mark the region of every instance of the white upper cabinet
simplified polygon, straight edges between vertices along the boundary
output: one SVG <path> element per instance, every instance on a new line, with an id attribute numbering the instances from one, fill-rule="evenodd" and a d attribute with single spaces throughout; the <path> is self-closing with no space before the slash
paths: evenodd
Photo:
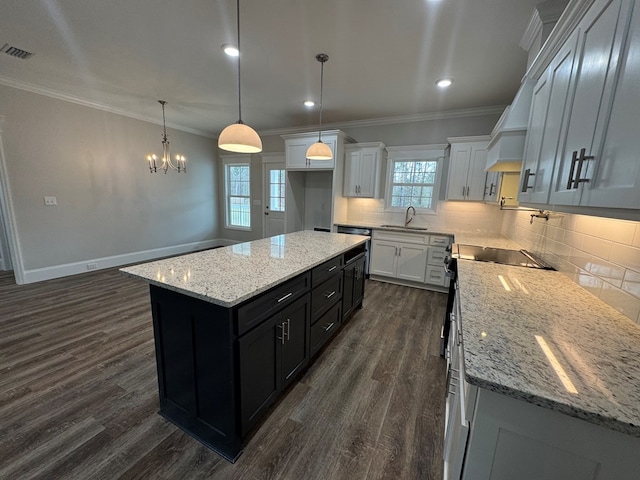
<path id="1" fill-rule="evenodd" d="M 306 154 L 307 150 L 310 146 L 318 141 L 319 136 L 318 132 L 281 135 L 285 142 L 285 165 L 287 170 L 334 170 L 337 164 L 341 164 L 344 153 L 344 148 L 345 143 L 353 143 L 352 139 L 339 130 L 327 130 L 322 132 L 322 142 L 329 146 L 333 154 L 332 160 L 310 160 L 306 158 Z M 339 158 L 339 162 L 335 161 Z"/>
<path id="2" fill-rule="evenodd" d="M 566 115 L 568 94 L 578 36 L 576 31 L 558 53 L 542 76 L 534 87 L 530 115 L 530 122 L 525 149 L 523 167 L 521 174 L 521 187 L 518 197 L 520 202 L 546 203 L 548 201 L 552 178 L 563 121 Z"/>
<path id="3" fill-rule="evenodd" d="M 386 152 L 384 144 L 380 143 L 367 143 L 365 144 L 351 144 L 345 146 L 345 170 L 343 196 L 348 197 L 379 198 L 383 197 L 384 173 L 386 170 Z"/>
<path id="4" fill-rule="evenodd" d="M 615 208 L 640 209 L 640 161 L 638 151 L 640 127 L 640 5 L 636 3 L 631 21 L 632 25 L 622 59 L 613 101 L 602 148 L 596 155 L 595 162 L 587 162 L 587 168 L 589 163 L 594 163 L 593 168 L 588 168 L 583 176 L 590 181 L 584 184 L 584 192 L 581 201 L 581 205 Z M 620 17 L 624 25 L 627 17 Z"/>
<path id="5" fill-rule="evenodd" d="M 464 137 L 462 138 L 452 138 L 448 139 L 451 145 L 447 194 L 447 200 L 480 201 L 484 200 L 486 180 L 487 176 L 485 170 L 487 159 L 487 148 L 489 141 L 489 137 Z"/>
<path id="6" fill-rule="evenodd" d="M 597 0 L 578 24 L 578 44 L 569 94 L 569 110 L 565 120 L 566 132 L 560 153 L 556 160 L 549 203 L 561 205 L 585 205 L 606 206 L 594 200 L 609 201 L 610 206 L 625 207 L 628 202 L 622 190 L 634 189 L 636 196 L 639 181 L 637 155 L 630 157 L 631 142 L 636 143 L 638 118 L 638 50 L 640 46 L 637 41 L 638 19 L 637 11 L 633 18 L 633 29 L 635 34 L 630 37 L 631 42 L 625 47 L 630 23 L 630 10 L 634 0 Z M 620 98 L 615 88 L 621 70 L 630 70 L 631 78 L 627 81 L 621 77 L 619 82 Z M 603 142 L 607 145 L 609 158 L 602 157 Z M 599 195 L 584 192 L 592 189 L 601 191 Z M 628 130 L 633 128 L 628 121 L 636 125 L 636 132 Z M 609 113 L 615 113 L 611 117 L 613 123 L 609 124 Z M 622 132 L 611 127 L 628 129 Z M 615 112 L 611 110 L 611 105 L 616 105 Z M 612 140 L 605 139 L 611 133 Z M 638 207 L 637 200 L 633 208 Z"/>

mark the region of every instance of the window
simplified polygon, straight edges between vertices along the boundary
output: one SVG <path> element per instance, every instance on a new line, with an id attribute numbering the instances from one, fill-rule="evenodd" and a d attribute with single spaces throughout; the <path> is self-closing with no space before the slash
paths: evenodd
<path id="1" fill-rule="evenodd" d="M 250 175 L 250 163 L 227 163 L 225 166 L 225 185 L 226 207 L 226 226 L 231 228 L 250 229 L 251 225 Z"/>
<path id="2" fill-rule="evenodd" d="M 269 205 L 270 211 L 277 212 L 285 212 L 285 172 L 284 168 L 279 170 L 270 170 L 269 189 L 270 189 L 269 196 Z"/>
<path id="3" fill-rule="evenodd" d="M 397 147 L 397 152 L 393 147 L 389 147 L 389 166 L 386 199 L 386 209 L 392 211 L 406 210 L 410 205 L 424 213 L 435 213 L 439 193 L 440 165 L 445 151 L 419 151 L 413 150 L 409 147 Z M 439 157 L 438 152 L 443 154 Z"/>

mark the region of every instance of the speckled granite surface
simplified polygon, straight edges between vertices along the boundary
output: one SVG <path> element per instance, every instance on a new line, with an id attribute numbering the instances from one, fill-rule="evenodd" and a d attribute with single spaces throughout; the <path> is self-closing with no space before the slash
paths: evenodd
<path id="1" fill-rule="evenodd" d="M 640 438 L 640 326 L 636 324 L 573 282 L 561 273 L 481 262 L 458 260 L 463 341 L 467 382 L 485 388 Z M 562 373 L 553 368 L 552 361 L 543 351 L 544 344 L 565 373 L 565 382 L 561 380 Z"/>
<path id="2" fill-rule="evenodd" d="M 180 256 L 133 266 L 121 269 L 124 274 L 142 279 L 152 284 L 226 307 L 234 306 L 330 259 L 369 239 L 363 236 L 309 231 L 301 231 L 288 234 Z"/>

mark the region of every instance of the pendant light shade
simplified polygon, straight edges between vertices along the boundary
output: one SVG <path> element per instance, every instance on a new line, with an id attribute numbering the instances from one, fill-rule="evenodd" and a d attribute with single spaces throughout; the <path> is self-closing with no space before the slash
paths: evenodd
<path id="1" fill-rule="evenodd" d="M 306 153 L 306 158 L 313 160 L 330 160 L 333 158 L 333 154 L 329 146 L 321 141 L 322 126 L 322 114 L 323 82 L 323 72 L 324 64 L 329 58 L 327 54 L 322 53 L 317 55 L 316 56 L 316 60 L 321 63 L 321 80 L 320 103 L 319 140 L 309 147 Z"/>
<path id="2" fill-rule="evenodd" d="M 306 153 L 306 158 L 313 160 L 332 160 L 333 156 L 331 149 L 327 144 L 321 141 L 318 141 L 309 147 Z"/>
<path id="3" fill-rule="evenodd" d="M 240 54 L 237 57 L 238 79 L 238 102 L 239 118 L 237 122 L 226 127 L 221 133 L 218 138 L 218 147 L 224 150 L 240 153 L 257 153 L 262 151 L 262 143 L 260 138 L 256 131 L 242 121 L 241 110 L 241 83 Z M 240 0 L 236 0 L 237 14 L 237 48 L 240 53 Z"/>
<path id="4" fill-rule="evenodd" d="M 233 152 L 244 153 L 257 153 L 262 151 L 262 142 L 257 132 L 247 125 L 239 122 L 228 126 L 220 133 L 218 140 L 218 145 L 221 149 Z"/>

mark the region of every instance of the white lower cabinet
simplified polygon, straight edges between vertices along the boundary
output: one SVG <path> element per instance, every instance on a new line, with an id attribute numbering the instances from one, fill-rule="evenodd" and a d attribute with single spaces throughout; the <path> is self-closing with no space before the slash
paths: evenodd
<path id="1" fill-rule="evenodd" d="M 444 287 L 448 285 L 448 280 L 444 274 L 444 257 L 446 253 L 446 249 L 451 242 L 451 237 L 444 235 L 431 235 L 427 234 L 374 230 L 373 234 L 370 273 L 373 279 L 391 281 L 395 280 L 399 283 L 415 286 L 434 287 Z"/>
<path id="2" fill-rule="evenodd" d="M 470 425 L 462 474 L 462 480 L 567 480 L 603 480 L 607 479 L 626 480 L 636 480 L 640 471 L 640 438 L 633 437 L 520 400 L 478 387 L 473 416 Z"/>

